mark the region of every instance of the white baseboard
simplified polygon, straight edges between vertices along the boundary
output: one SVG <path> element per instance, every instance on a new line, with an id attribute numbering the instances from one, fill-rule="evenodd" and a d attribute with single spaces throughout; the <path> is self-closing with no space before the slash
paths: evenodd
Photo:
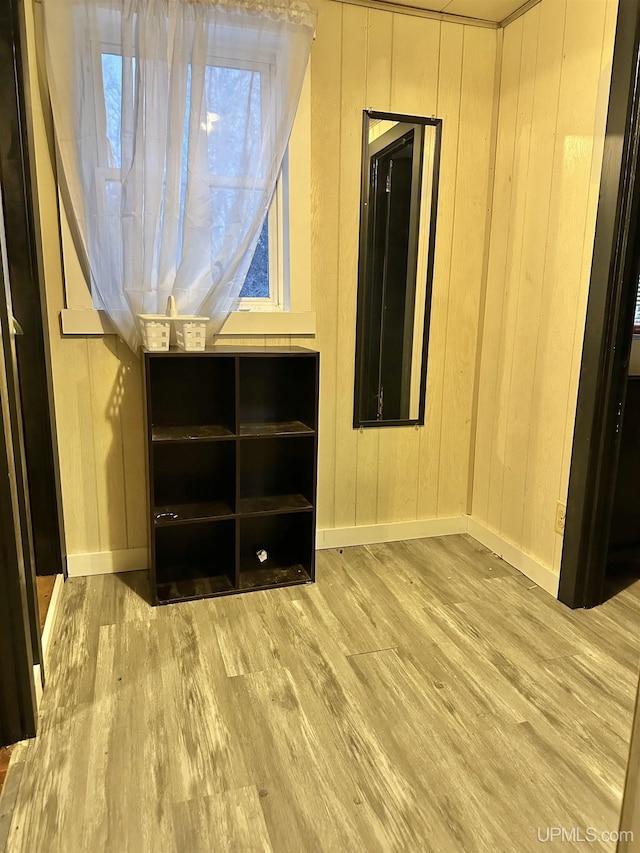
<path id="1" fill-rule="evenodd" d="M 514 545 L 472 518 L 462 516 L 455 517 L 317 530 L 315 547 L 319 550 L 467 533 L 556 598 L 558 593 L 559 576 Z M 67 556 L 69 577 L 75 577 L 145 570 L 149 567 L 149 554 L 146 548 L 123 550 L 71 555 Z M 52 595 L 51 612 L 54 603 Z"/>
<path id="2" fill-rule="evenodd" d="M 334 548 L 432 537 L 463 533 L 467 533 L 467 517 L 462 517 L 445 518 L 370 525 L 341 528 L 318 530 L 316 537 L 316 548 L 320 550 Z"/>
<path id="3" fill-rule="evenodd" d="M 56 577 L 49 604 L 41 637 L 41 643 L 43 659 L 46 663 L 49 645 L 55 627 L 64 581 L 63 575 L 59 573 Z"/>
<path id="4" fill-rule="evenodd" d="M 144 570 L 149 568 L 149 554 L 147 548 L 131 549 L 99 552 L 84 554 L 72 554 L 67 556 L 68 572 L 69 577 L 76 577 Z"/>
<path id="5" fill-rule="evenodd" d="M 468 534 L 495 553 L 539 586 L 556 598 L 558 594 L 559 576 L 549 569 L 521 550 L 515 545 L 470 517 L 468 523 Z"/>

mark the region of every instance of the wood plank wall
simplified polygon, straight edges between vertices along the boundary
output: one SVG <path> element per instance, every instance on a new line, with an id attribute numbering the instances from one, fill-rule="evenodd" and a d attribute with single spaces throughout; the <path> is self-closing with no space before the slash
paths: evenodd
<path id="1" fill-rule="evenodd" d="M 466 510 L 474 378 L 487 212 L 497 32 L 323 0 L 312 55 L 312 274 L 318 318 L 317 343 L 321 351 L 320 455 L 318 527 L 328 529 L 378 523 L 465 515 Z M 352 427 L 362 108 L 440 116 L 443 120 L 442 161 L 427 393 L 426 427 L 354 431 Z"/>
<path id="2" fill-rule="evenodd" d="M 562 539 L 554 530 L 557 501 L 566 502 L 578 380 L 597 206 L 617 6 L 617 0 L 546 0 L 504 29 L 504 34 L 491 239 L 479 382 L 472 516 L 550 569 L 559 570 Z"/>
<path id="3" fill-rule="evenodd" d="M 312 53 L 312 269 L 314 306 L 317 313 L 317 339 L 299 341 L 320 348 L 322 366 L 318 527 L 322 528 L 464 515 L 467 508 L 473 398 L 482 273 L 485 252 L 497 35 L 495 30 L 458 25 L 320 0 L 317 34 Z M 444 121 L 442 164 L 425 427 L 357 432 L 352 429 L 356 286 L 358 241 L 361 112 L 365 107 L 441 117 Z M 37 172 L 58 427 L 66 538 L 70 555 L 138 548 L 146 546 L 144 466 L 140 364 L 116 338 L 62 338 L 57 317 L 63 305 L 62 276 L 50 120 L 36 85 L 32 87 Z M 26 0 L 31 81 L 38 79 L 34 21 L 41 4 Z M 291 339 L 262 339 L 258 343 L 289 344 Z"/>

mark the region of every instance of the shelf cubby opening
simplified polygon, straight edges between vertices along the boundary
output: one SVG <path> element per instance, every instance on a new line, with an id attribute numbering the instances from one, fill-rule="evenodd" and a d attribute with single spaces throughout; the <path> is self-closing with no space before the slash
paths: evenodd
<path id="1" fill-rule="evenodd" d="M 155 444 L 153 448 L 154 505 L 153 510 L 155 525 L 169 525 L 232 515 L 235 511 L 235 458 L 236 448 L 234 442 L 213 442 L 202 444 Z"/>
<path id="2" fill-rule="evenodd" d="M 313 579 L 313 517 L 311 512 L 265 516 L 246 517 L 240 518 L 240 578 L 239 583 L 240 589 L 250 589 L 307 582 Z"/>
<path id="3" fill-rule="evenodd" d="M 155 539 L 157 595 L 159 603 L 211 596 L 230 591 L 235 588 L 235 519 L 208 522 L 200 525 L 165 527 L 155 528 Z"/>
<path id="4" fill-rule="evenodd" d="M 241 356 L 239 368 L 240 374 L 240 406 L 239 419 L 241 435 L 270 435 L 313 432 L 316 412 L 316 359 L 305 357 L 274 356 Z"/>
<path id="5" fill-rule="evenodd" d="M 240 457 L 240 492 L 238 502 L 238 510 L 241 514 L 281 512 L 311 509 L 314 490 L 314 467 L 313 436 L 303 439 L 263 438 L 259 440 L 241 443 L 238 450 Z"/>
<path id="6" fill-rule="evenodd" d="M 235 434 L 235 361 L 233 357 L 214 357 L 206 358 L 196 355 L 184 355 L 179 357 L 156 356 L 149 360 L 149 370 L 151 430 L 153 441 L 173 441 L 212 440 L 229 437 Z"/>

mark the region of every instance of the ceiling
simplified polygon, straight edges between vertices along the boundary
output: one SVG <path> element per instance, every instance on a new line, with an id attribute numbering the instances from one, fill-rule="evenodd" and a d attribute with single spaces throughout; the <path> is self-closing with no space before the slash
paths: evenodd
<path id="1" fill-rule="evenodd" d="M 389 0 L 392 4 L 423 9 L 428 11 L 439 12 L 499 23 L 503 21 L 523 6 L 532 6 L 530 0 Z"/>

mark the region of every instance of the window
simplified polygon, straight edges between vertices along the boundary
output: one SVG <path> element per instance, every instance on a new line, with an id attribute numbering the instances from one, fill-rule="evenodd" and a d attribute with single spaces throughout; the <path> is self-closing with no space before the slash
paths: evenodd
<path id="1" fill-rule="evenodd" d="M 263 94 L 271 82 L 272 70 L 268 62 L 251 61 L 249 67 L 227 59 L 211 57 L 211 64 L 206 68 L 205 86 L 211 202 L 213 207 L 223 210 L 229 202 L 229 188 L 246 185 L 248 193 L 256 177 L 251 162 L 243 162 L 244 140 L 247 135 L 252 141 L 251 149 L 256 153 L 253 162 L 258 162 L 262 134 Z M 278 210 L 285 202 L 287 193 L 281 173 L 271 208 L 264 223 L 240 296 L 239 310 L 283 310 L 285 303 L 285 272 L 282 268 L 281 231 Z M 101 45 L 98 49 L 105 108 L 105 135 L 110 149 L 104 152 L 102 204 L 107 208 L 120 204 L 120 170 L 122 166 L 121 125 L 123 90 L 123 69 L 128 61 L 132 64 L 130 79 L 135 87 L 135 59 L 124 58 L 116 45 Z M 187 103 L 184 124 L 181 164 L 181 198 L 183 207 L 187 183 L 189 106 L 191 87 L 191 70 L 189 66 L 186 79 Z M 222 148 L 216 144 L 216 125 L 222 114 L 232 130 L 230 143 Z M 220 249 L 224 240 L 224 228 L 212 231 L 213 250 Z M 247 101 L 250 105 L 248 126 L 245 120 Z"/>
<path id="2" fill-rule="evenodd" d="M 238 309 L 230 315 L 222 331 L 223 335 L 246 336 L 259 335 L 315 335 L 315 315 L 311 309 L 310 260 L 310 73 L 308 68 L 287 155 L 272 204 L 245 280 Z M 60 315 L 63 334 L 85 335 L 108 334 L 113 332 L 105 313 L 94 309 L 88 284 L 76 251 L 61 196 L 60 210 L 65 281 L 65 307 Z M 102 195 L 104 204 L 114 203 L 120 188 L 113 182 L 114 172 L 121 166 L 119 101 L 122 96 L 122 57 L 113 44 L 102 43 L 94 53 L 104 80 L 106 109 L 104 132 L 110 144 L 102 170 Z M 212 190 L 223 200 L 225 185 L 243 180 L 238 163 L 231 158 L 226 169 L 220 167 L 220 157 L 210 152 Z M 243 75 L 242 66 L 226 61 L 211 65 L 209 76 L 224 74 L 238 86 L 246 85 L 250 74 Z M 217 104 L 212 101 L 210 121 L 215 125 Z M 259 95 L 254 76 L 254 95 L 259 110 Z M 183 171 L 186 164 L 183 150 Z"/>
<path id="3" fill-rule="evenodd" d="M 640 280 L 638 283 L 638 288 L 636 296 L 636 301 L 634 321 L 634 335 L 640 336 Z"/>

